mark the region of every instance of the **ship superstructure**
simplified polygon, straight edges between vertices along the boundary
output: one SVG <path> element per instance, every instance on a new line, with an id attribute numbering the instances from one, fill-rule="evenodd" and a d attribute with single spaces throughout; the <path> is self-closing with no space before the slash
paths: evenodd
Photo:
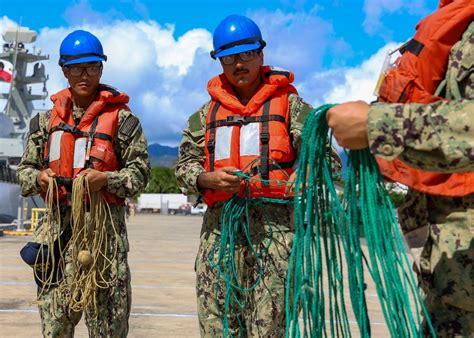
<path id="1" fill-rule="evenodd" d="M 49 59 L 49 55 L 42 55 L 40 50 L 26 45 L 35 42 L 37 36 L 35 31 L 30 30 L 26 27 L 19 27 L 5 30 L 2 35 L 4 43 L 0 52 L 0 60 L 12 65 L 12 74 L 11 81 L 7 87 L 8 91 L 0 93 L 0 99 L 6 100 L 6 104 L 0 115 L 0 215 L 17 216 L 21 223 L 26 202 L 21 199 L 19 194 L 20 190 L 16 182 L 15 171 L 23 153 L 25 141 L 29 128 L 29 121 L 39 110 L 34 108 L 33 101 L 46 99 L 48 95 L 46 84 L 48 77 L 45 72 L 45 67 L 41 61 Z M 21 203 L 22 207 L 18 208 Z"/>

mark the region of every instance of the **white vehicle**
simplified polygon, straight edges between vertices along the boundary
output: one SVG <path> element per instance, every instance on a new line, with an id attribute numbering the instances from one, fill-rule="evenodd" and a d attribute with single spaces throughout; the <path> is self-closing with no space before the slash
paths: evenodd
<path id="1" fill-rule="evenodd" d="M 163 214 L 176 214 L 182 212 L 184 206 L 189 204 L 187 196 L 180 194 L 159 194 L 145 193 L 140 195 L 138 199 L 137 210 L 139 212 L 159 212 Z"/>
<path id="2" fill-rule="evenodd" d="M 207 205 L 203 204 L 201 204 L 195 207 L 192 207 L 190 213 L 193 215 L 198 215 L 203 216 L 207 209 Z"/>

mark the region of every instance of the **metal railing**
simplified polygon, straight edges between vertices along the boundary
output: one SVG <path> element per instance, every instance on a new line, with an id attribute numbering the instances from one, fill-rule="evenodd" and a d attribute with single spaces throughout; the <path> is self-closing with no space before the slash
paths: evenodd
<path id="1" fill-rule="evenodd" d="M 45 212 L 46 210 L 46 208 L 32 208 L 31 211 L 31 226 L 30 230 L 33 231 L 34 231 L 41 217 Z"/>

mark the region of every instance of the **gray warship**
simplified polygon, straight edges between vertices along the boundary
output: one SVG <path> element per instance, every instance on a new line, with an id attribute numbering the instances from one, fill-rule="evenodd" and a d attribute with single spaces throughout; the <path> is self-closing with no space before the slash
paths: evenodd
<path id="1" fill-rule="evenodd" d="M 33 102 L 37 100 L 45 100 L 48 96 L 46 85 L 48 78 L 44 65 L 41 61 L 49 59 L 49 55 L 44 55 L 34 47 L 28 49 L 26 45 L 35 42 L 37 36 L 35 31 L 30 30 L 26 27 L 18 27 L 5 30 L 2 35 L 4 43 L 0 53 L 0 62 L 12 65 L 11 79 L 0 78 L 3 82 L 2 89 L 9 88 L 4 92 L 0 92 L 0 98 L 7 102 L 0 114 L 0 224 L 15 221 L 20 229 L 29 214 L 28 210 L 32 207 L 39 207 L 44 206 L 38 197 L 25 199 L 20 196 L 20 188 L 16 180 L 16 170 L 22 156 L 31 118 L 43 109 L 35 109 Z M 40 90 L 39 95 L 32 92 Z"/>

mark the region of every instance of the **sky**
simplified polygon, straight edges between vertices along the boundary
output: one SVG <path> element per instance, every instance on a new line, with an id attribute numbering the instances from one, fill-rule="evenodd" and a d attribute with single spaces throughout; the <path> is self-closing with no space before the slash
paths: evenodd
<path id="1" fill-rule="evenodd" d="M 209 53 L 212 49 L 212 33 L 220 21 L 230 14 L 246 15 L 257 23 L 267 44 L 264 52 L 265 63 L 295 72 L 295 85 L 303 99 L 314 106 L 360 99 L 370 102 L 375 99 L 372 93 L 386 53 L 407 40 L 414 34 L 416 23 L 424 16 L 434 11 L 438 4 L 435 0 L 328 0 L 315 1 L 295 0 L 188 1 L 173 0 L 120 0 L 36 1 L 26 0 L 20 1 L 0 0 L 0 32 L 20 24 L 36 31 L 38 35 L 36 42 L 28 46 L 50 56 L 49 60 L 44 62 L 49 78 L 46 86 L 50 95 L 66 87 L 67 83 L 57 64 L 61 40 L 75 29 L 85 29 L 96 35 L 101 41 L 108 59 L 104 66 L 102 81 L 130 95 L 130 108 L 140 119 L 149 142 L 172 146 L 178 145 L 188 117 L 209 99 L 206 88 L 208 80 L 222 71 L 219 63 L 210 58 Z M 36 108 L 50 108 L 52 103 L 48 100 L 35 103 Z M 4 82 L 0 87 L 0 92 L 8 91 Z M 0 111 L 5 104 L 0 100 Z"/>

